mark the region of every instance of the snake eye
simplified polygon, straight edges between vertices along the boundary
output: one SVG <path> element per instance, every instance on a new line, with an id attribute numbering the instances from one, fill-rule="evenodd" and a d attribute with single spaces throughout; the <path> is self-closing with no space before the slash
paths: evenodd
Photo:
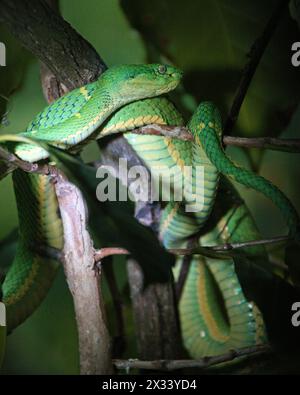
<path id="1" fill-rule="evenodd" d="M 167 67 L 164 65 L 159 65 L 158 70 L 159 73 L 161 74 L 165 74 L 167 70 Z"/>

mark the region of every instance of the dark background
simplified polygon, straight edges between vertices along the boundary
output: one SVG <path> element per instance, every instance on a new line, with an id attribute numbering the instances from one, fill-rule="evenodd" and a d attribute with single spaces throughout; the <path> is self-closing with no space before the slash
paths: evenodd
<path id="1" fill-rule="evenodd" d="M 277 3 L 272 0 L 215 1 L 177 0 L 124 0 L 121 7 L 117 0 L 61 0 L 60 5 L 62 16 L 93 45 L 109 66 L 124 63 L 143 63 L 155 60 L 172 62 L 184 70 L 185 78 L 178 99 L 187 117 L 200 100 L 213 100 L 220 108 L 225 119 L 231 104 L 247 54 L 255 38 L 260 34 Z M 258 68 L 245 101 L 233 134 L 244 136 L 277 136 L 289 138 L 300 138 L 299 82 L 300 70 L 291 65 L 292 43 L 299 40 L 299 29 L 290 12 L 285 12 Z M 73 374 L 78 373 L 78 360 L 76 331 L 72 301 L 61 270 L 46 300 L 34 315 L 9 336 L 6 357 L 3 368 L 3 373 L 44 373 Z M 5 43 L 7 50 L 7 66 L 0 68 L 0 94 L 9 96 L 8 111 L 1 133 L 16 133 L 24 130 L 32 117 L 46 105 L 41 88 L 38 61 L 17 43 L 17 41 L 0 25 L 0 41 Z M 229 148 L 228 152 L 237 162 L 256 170 L 279 186 L 299 209 L 300 205 L 299 172 L 299 154 L 254 150 L 248 151 L 238 148 Z M 256 193 L 238 187 L 247 201 L 261 231 L 266 237 L 284 233 L 284 225 L 278 212 L 267 200 Z M 17 227 L 17 216 L 11 180 L 9 176 L 0 185 L 0 242 Z M 130 343 L 124 355 L 132 358 L 136 357 L 135 337 L 131 314 L 124 266 L 122 261 L 115 265 L 120 286 L 127 304 L 126 311 L 127 335 Z M 15 244 L 11 243 L 0 249 L 0 266 L 3 270 L 12 258 Z M 98 151 L 94 143 L 84 150 L 84 159 L 88 161 L 97 159 Z M 109 318 L 112 309 L 109 295 L 104 284 L 105 295 Z M 277 250 L 271 256 L 280 263 L 283 258 L 282 250 Z M 134 30 L 124 13 L 124 9 L 133 25 L 141 31 Z"/>

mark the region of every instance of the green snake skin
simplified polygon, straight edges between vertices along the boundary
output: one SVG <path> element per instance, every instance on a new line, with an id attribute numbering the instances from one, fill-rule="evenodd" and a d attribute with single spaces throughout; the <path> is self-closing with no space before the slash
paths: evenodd
<path id="1" fill-rule="evenodd" d="M 299 218 L 289 200 L 267 180 L 233 164 L 223 151 L 221 144 L 222 127 L 219 112 L 212 103 L 201 103 L 188 125 L 195 138 L 194 143 L 158 136 L 145 136 L 129 133 L 135 128 L 149 124 L 184 125 L 184 120 L 171 102 L 166 97 L 157 97 L 176 88 L 183 74 L 172 66 L 154 65 L 132 65 L 118 66 L 106 71 L 98 81 L 75 90 L 58 100 L 36 116 L 22 136 L 43 141 L 74 153 L 90 140 L 104 137 L 113 133 L 128 132 L 123 135 L 152 172 L 154 177 L 162 177 L 163 183 L 169 179 L 169 172 L 173 171 L 173 192 L 182 192 L 182 178 L 187 182 L 182 202 L 170 201 L 163 212 L 160 228 L 160 238 L 166 248 L 183 248 L 190 237 L 199 231 L 213 211 L 221 173 L 262 193 L 277 205 L 283 214 L 289 227 L 291 235 L 295 235 L 298 229 Z M 247 300 L 239 283 L 234 266 L 234 260 L 219 260 L 194 255 L 180 304 L 180 316 L 185 346 L 193 357 L 216 354 L 234 347 L 248 346 L 265 341 L 266 337 L 263 321 L 260 312 L 252 301 Z M 40 303 L 50 286 L 58 264 L 44 257 L 48 247 L 61 249 L 63 245 L 63 231 L 54 188 L 50 177 L 23 173 L 18 170 L 13 173 L 19 217 L 19 243 L 16 256 L 2 286 L 3 300 L 7 308 L 9 331 L 25 320 Z M 203 245 L 217 244 L 225 241 L 244 240 L 260 238 L 252 219 L 244 204 L 237 209 L 229 212 L 220 219 L 216 227 L 198 240 Z M 49 154 L 43 147 L 34 144 L 20 143 L 12 145 L 11 143 L 6 146 L 22 159 L 32 162 L 47 158 Z M 185 206 L 193 202 L 196 192 L 203 204 L 201 210 L 186 213 Z M 199 179 L 196 169 L 199 165 L 203 167 L 203 180 Z M 182 262 L 178 258 L 175 275 L 179 269 Z M 192 168 L 191 174 L 187 174 L 186 165 Z M 222 303 L 218 302 L 221 294 Z"/>
<path id="2" fill-rule="evenodd" d="M 203 207 L 200 212 L 190 213 L 185 212 L 184 204 L 189 202 L 188 196 L 184 196 L 183 202 L 169 202 L 163 212 L 160 228 L 160 238 L 166 248 L 181 248 L 186 247 L 188 239 L 199 231 L 212 211 L 218 188 L 220 173 L 228 175 L 233 179 L 266 195 L 279 207 L 289 225 L 291 234 L 295 235 L 299 220 L 298 215 L 289 201 L 278 188 L 265 179 L 235 165 L 226 155 L 221 145 L 222 128 L 220 114 L 213 104 L 205 102 L 199 105 L 187 126 L 195 138 L 195 143 L 151 135 L 146 136 L 127 132 L 124 136 L 151 171 L 152 175 L 167 180 L 172 169 L 174 190 L 182 188 L 179 176 L 185 177 L 185 166 L 193 165 L 192 187 L 196 187 L 198 180 L 194 173 L 196 165 L 204 166 L 203 187 L 199 189 L 203 199 Z M 180 302 L 180 319 L 184 343 L 190 354 L 196 359 L 206 355 L 217 355 L 233 348 L 253 345 L 265 342 L 267 338 L 262 315 L 253 301 L 247 299 L 236 275 L 234 259 L 221 260 L 194 255 Z M 151 123 L 174 125 L 183 125 L 183 119 L 174 106 L 165 98 L 155 98 L 132 103 L 121 109 L 104 125 L 100 132 L 100 137 L 113 132 L 130 130 Z M 232 242 L 253 240 L 261 238 L 252 218 L 244 203 L 237 208 L 230 210 L 222 216 L 215 228 L 199 239 L 200 244 L 207 246 Z M 262 247 L 247 248 L 247 255 L 266 255 Z M 182 261 L 179 257 L 174 273 L 178 275 Z M 213 138 L 206 140 L 206 132 L 211 130 Z M 236 170 L 231 174 L 232 169 Z"/>
<path id="3" fill-rule="evenodd" d="M 56 101 L 36 116 L 28 127 L 28 131 L 21 134 L 22 136 L 41 140 L 61 148 L 70 150 L 90 138 L 100 124 L 104 122 L 112 113 L 122 106 L 132 101 L 164 94 L 178 86 L 182 73 L 173 67 L 154 64 L 152 65 L 133 65 L 113 67 L 102 75 L 98 81 L 73 91 Z M 63 241 L 61 226 L 56 216 L 58 212 L 58 207 L 54 188 L 50 177 L 28 174 L 24 174 L 16 170 L 13 174 L 13 179 L 19 214 L 19 242 L 16 256 L 2 286 L 3 301 L 6 305 L 7 311 L 7 328 L 9 332 L 26 319 L 40 303 L 50 286 L 57 269 L 57 264 L 47 260 L 44 256 L 47 249 L 52 247 L 61 249 Z M 35 144 L 19 143 L 14 148 L 14 153 L 24 160 L 33 162 L 49 157 L 48 151 Z M 35 246 L 40 246 L 43 252 L 36 251 Z"/>
<path id="4" fill-rule="evenodd" d="M 60 250 L 63 248 L 63 230 L 59 212 L 55 189 L 48 176 L 25 173 L 17 169 L 13 174 L 13 178 L 19 218 L 19 241 L 15 258 L 2 286 L 3 297 L 3 301 L 6 306 L 8 331 L 18 325 L 30 315 L 40 303 L 40 301 L 46 294 L 53 281 L 54 276 L 58 267 L 58 262 L 45 257 L 46 253 L 42 248 L 54 248 Z"/>
<path id="5" fill-rule="evenodd" d="M 199 139 L 209 159 L 221 173 L 242 184 L 248 187 L 250 187 L 260 192 L 273 201 L 273 202 L 280 210 L 289 228 L 291 237 L 298 237 L 299 231 L 299 218 L 295 209 L 286 196 L 275 186 L 269 181 L 264 178 L 253 173 L 234 164 L 225 154 L 222 148 L 220 139 L 221 131 L 214 121 L 213 116 L 217 111 L 215 107 L 212 103 L 202 103 L 199 107 L 199 112 L 201 112 L 201 116 L 199 118 Z"/>
<path id="6" fill-rule="evenodd" d="M 231 349 L 263 343 L 267 340 L 265 328 L 261 313 L 253 301 L 248 300 L 242 289 L 235 271 L 235 263 L 234 259 L 223 260 L 204 257 L 198 255 L 193 257 L 188 277 L 185 284 L 179 307 L 181 320 L 183 338 L 186 347 L 194 358 L 198 358 L 202 355 L 210 355 L 221 354 Z M 244 203 L 239 203 L 228 210 L 220 219 L 214 229 L 199 239 L 200 243 L 207 246 L 229 242 L 244 241 L 251 239 L 256 239 L 260 237 L 253 220 Z M 248 252 L 248 256 L 259 254 L 266 257 L 263 247 L 252 247 Z M 175 269 L 175 274 L 177 277 L 180 268 L 181 260 L 180 258 Z M 215 296 L 219 294 L 219 298 Z"/>

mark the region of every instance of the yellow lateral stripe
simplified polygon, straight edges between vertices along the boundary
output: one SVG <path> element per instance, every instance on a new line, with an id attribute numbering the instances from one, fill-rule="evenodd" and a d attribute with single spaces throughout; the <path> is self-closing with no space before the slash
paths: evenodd
<path id="1" fill-rule="evenodd" d="M 26 279 L 23 284 L 18 290 L 16 293 L 11 295 L 8 299 L 4 300 L 4 303 L 8 306 L 16 303 L 21 299 L 23 298 L 30 288 L 34 282 L 37 275 L 39 265 L 38 260 L 34 259 L 32 264 L 31 269 Z"/>
<path id="2" fill-rule="evenodd" d="M 104 128 L 100 135 L 102 135 L 106 134 L 111 131 L 115 129 L 117 131 L 118 129 L 122 130 L 126 130 L 126 128 L 139 127 L 146 125 L 148 123 L 157 123 L 161 121 L 163 122 L 162 118 L 159 117 L 155 115 L 153 116 L 146 116 L 134 118 L 128 119 L 130 120 L 120 122 L 115 125 L 111 126 L 108 128 Z M 102 112 L 95 117 L 87 124 L 82 128 L 76 131 L 72 134 L 70 134 L 64 139 L 60 142 L 68 141 L 71 138 L 75 137 L 83 132 L 98 122 L 102 115 Z M 75 116 L 77 116 L 76 113 Z"/>
<path id="3" fill-rule="evenodd" d="M 219 328 L 210 310 L 209 303 L 207 296 L 205 284 L 205 277 L 204 266 L 201 262 L 198 265 L 199 274 L 198 281 L 198 300 L 200 309 L 200 313 L 204 320 L 207 328 L 211 337 L 215 340 L 221 342 L 225 342 L 229 340 L 229 336 L 222 333 Z"/>
<path id="4" fill-rule="evenodd" d="M 265 325 L 263 320 L 262 315 L 257 305 L 252 301 L 251 302 L 251 303 L 253 307 L 253 313 L 256 325 L 255 340 L 256 344 L 261 344 L 266 338 Z"/>
<path id="5" fill-rule="evenodd" d="M 123 121 L 120 121 L 116 123 L 104 128 L 101 132 L 101 136 L 106 135 L 110 133 L 121 131 L 130 130 L 147 125 L 148 124 L 165 124 L 164 120 L 160 117 L 157 115 L 148 115 L 146 116 L 139 116 L 135 118 L 131 118 L 127 120 Z"/>
<path id="6" fill-rule="evenodd" d="M 18 300 L 22 299 L 24 296 L 28 291 L 32 285 L 34 281 L 38 271 L 38 260 L 33 258 L 33 260 L 31 268 L 27 277 L 22 285 L 15 294 L 12 294 L 5 302 L 7 305 L 14 304 L 18 302 Z M 46 176 L 39 176 L 39 184 L 37 194 L 38 192 L 38 200 L 39 202 L 43 201 L 44 197 L 44 192 L 46 180 Z"/>
<path id="7" fill-rule="evenodd" d="M 176 148 L 170 137 L 165 137 L 164 139 L 164 143 L 166 144 L 168 151 L 173 160 L 180 168 L 183 173 L 185 164 L 183 159 L 180 156 L 180 154 Z"/>
<path id="8" fill-rule="evenodd" d="M 26 278 L 23 283 L 19 288 L 18 291 L 5 300 L 5 304 L 8 306 L 16 303 L 23 298 L 30 289 L 36 280 L 40 264 L 50 264 L 47 262 L 42 262 L 40 257 L 37 256 L 32 258 L 33 259 L 31 267 L 29 272 Z M 48 181 L 48 177 L 44 175 L 40 175 L 38 178 L 38 186 L 36 192 L 38 196 L 38 202 L 45 202 L 46 186 Z M 42 208 L 40 203 L 37 211 L 39 211 L 38 216 L 40 216 Z M 40 230 L 44 233 L 44 228 Z M 59 247 L 61 246 L 56 246 Z"/>
<path id="9" fill-rule="evenodd" d="M 177 212 L 177 211 L 179 207 L 179 203 L 176 203 L 167 216 L 165 220 L 161 225 L 160 236 L 163 236 L 164 233 L 167 229 L 170 223 L 174 217 Z"/>
<path id="10" fill-rule="evenodd" d="M 89 96 L 88 92 L 86 88 L 86 86 L 85 88 L 84 86 L 79 89 L 79 90 L 82 95 L 83 95 L 87 102 L 91 97 L 92 96 Z"/>

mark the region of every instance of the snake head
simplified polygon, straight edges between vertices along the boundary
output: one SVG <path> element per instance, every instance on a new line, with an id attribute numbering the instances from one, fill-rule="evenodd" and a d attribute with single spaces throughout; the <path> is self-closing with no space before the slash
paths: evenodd
<path id="1" fill-rule="evenodd" d="M 183 73 L 178 69 L 170 65 L 154 64 L 147 64 L 145 65 L 122 65 L 113 67 L 106 71 L 100 79 L 101 84 L 104 82 L 112 91 L 117 93 L 119 99 L 124 97 L 124 101 L 132 101 L 152 97 L 166 93 L 176 88 L 180 81 Z"/>

